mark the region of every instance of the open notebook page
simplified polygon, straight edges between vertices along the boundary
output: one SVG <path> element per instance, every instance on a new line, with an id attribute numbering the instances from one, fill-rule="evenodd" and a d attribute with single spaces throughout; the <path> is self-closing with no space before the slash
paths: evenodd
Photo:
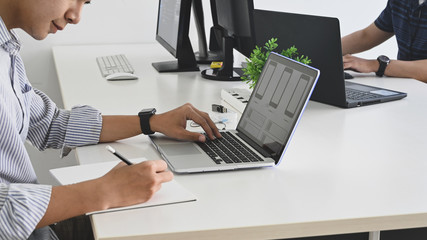
<path id="1" fill-rule="evenodd" d="M 56 179 L 62 185 L 72 184 L 101 177 L 119 163 L 121 161 L 110 161 L 100 163 L 88 164 L 66 167 L 63 168 L 51 169 L 50 172 Z M 89 214 L 101 213 L 105 212 L 125 210 L 129 209 L 149 207 L 193 201 L 197 200 L 193 194 L 174 180 L 163 184 L 160 190 L 154 194 L 154 196 L 148 201 L 144 203 L 129 206 L 125 207 L 113 208 L 105 210 L 88 213 Z M 141 158 L 136 159 L 130 159 L 133 163 L 137 163 L 146 159 Z"/>

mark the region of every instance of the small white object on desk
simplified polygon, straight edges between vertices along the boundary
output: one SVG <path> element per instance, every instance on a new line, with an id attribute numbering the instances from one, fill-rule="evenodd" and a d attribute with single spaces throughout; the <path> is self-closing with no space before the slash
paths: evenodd
<path id="1" fill-rule="evenodd" d="M 250 97 L 252 92 L 246 89 L 236 88 L 232 88 L 228 89 L 222 89 L 221 92 L 221 98 L 227 103 L 241 113 L 243 113 L 244 110 Z"/>
<path id="2" fill-rule="evenodd" d="M 117 72 L 106 76 L 105 78 L 108 80 L 112 81 L 123 80 L 134 80 L 138 79 L 138 76 L 134 74 L 130 73 L 122 72 Z"/>
<path id="3" fill-rule="evenodd" d="M 233 130 L 236 129 L 238 121 L 237 113 L 233 111 L 229 111 L 225 113 L 223 113 L 213 112 L 209 114 L 212 120 L 216 123 L 218 128 L 220 129 L 224 128 L 229 130 Z"/>

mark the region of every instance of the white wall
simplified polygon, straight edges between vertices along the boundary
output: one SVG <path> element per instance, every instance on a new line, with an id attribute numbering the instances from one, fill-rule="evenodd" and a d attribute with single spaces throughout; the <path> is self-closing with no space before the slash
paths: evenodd
<path id="1" fill-rule="evenodd" d="M 62 107 L 62 103 L 56 73 L 51 52 L 51 47 L 57 45 L 93 44 L 104 43 L 132 43 L 155 42 L 155 31 L 157 16 L 158 0 L 93 0 L 92 4 L 84 7 L 80 24 L 67 26 L 65 30 L 49 37 L 42 41 L 36 41 L 21 31 L 20 35 L 24 45 L 21 53 L 24 59 L 28 76 L 34 87 L 41 89 Z M 386 4 L 387 0 L 377 0 L 373 1 L 363 0 L 355 1 L 337 0 L 254 0 L 255 8 L 270 10 L 336 17 L 340 19 L 342 36 L 367 26 L 374 21 Z M 58 161 L 59 151 L 55 150 L 39 153 L 34 150 L 29 150 L 40 181 L 44 183 L 53 183 L 53 180 L 47 172 L 48 169 L 77 163 L 72 156 Z M 386 54 L 394 58 L 397 54 L 397 48 L 394 37 L 382 46 L 360 55 L 373 58 L 381 54 Z M 211 22 L 209 13 L 205 13 L 207 29 L 209 29 Z M 204 7 L 209 9 L 209 0 L 203 0 Z M 194 26 L 190 33 L 193 40 L 195 37 Z M 197 44 L 195 40 L 192 45 L 197 50 Z"/>

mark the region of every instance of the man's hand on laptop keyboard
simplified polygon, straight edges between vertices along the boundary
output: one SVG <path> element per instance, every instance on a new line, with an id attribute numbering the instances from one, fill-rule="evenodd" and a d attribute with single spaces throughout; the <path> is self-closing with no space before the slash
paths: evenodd
<path id="1" fill-rule="evenodd" d="M 371 60 L 365 59 L 353 56 L 353 55 L 348 54 L 343 56 L 343 64 L 344 70 L 351 70 L 357 72 L 366 73 L 375 72 L 378 70 L 379 64 L 377 60 Z"/>
<path id="2" fill-rule="evenodd" d="M 206 140 L 203 134 L 186 130 L 187 120 L 192 120 L 196 123 L 200 125 L 206 133 L 207 136 L 211 139 L 220 138 L 221 135 L 216 126 L 214 122 L 209 117 L 208 113 L 200 111 L 191 104 L 187 103 L 173 110 L 169 111 L 165 113 L 153 115 L 150 119 L 150 126 L 152 131 L 156 132 L 160 132 L 170 137 L 185 140 L 198 141 L 203 142 Z"/>

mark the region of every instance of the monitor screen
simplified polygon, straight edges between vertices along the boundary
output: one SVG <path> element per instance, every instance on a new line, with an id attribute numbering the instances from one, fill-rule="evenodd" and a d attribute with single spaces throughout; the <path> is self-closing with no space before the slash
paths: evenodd
<path id="1" fill-rule="evenodd" d="M 202 76 L 207 79 L 228 81 L 231 80 L 241 80 L 242 71 L 239 69 L 233 68 L 233 49 L 235 49 L 247 57 L 249 57 L 255 46 L 255 35 L 253 15 L 254 9 L 253 0 L 211 0 L 211 7 L 214 29 L 210 34 L 214 33 L 218 43 L 223 53 L 223 63 L 221 69 L 209 69 L 202 71 Z"/>
<path id="2" fill-rule="evenodd" d="M 191 15 L 191 8 L 192 0 L 159 0 L 158 17 L 157 23 L 156 40 L 178 60 L 164 62 L 152 63 L 153 67 L 159 72 L 171 72 L 194 71 L 199 71 L 189 37 L 189 26 Z"/>
<path id="3" fill-rule="evenodd" d="M 168 49 L 175 57 L 178 41 L 178 35 L 180 15 L 181 4 L 181 0 L 161 0 L 158 13 L 158 21 L 157 36 L 163 40 L 165 44 L 167 44 L 170 49 Z"/>
<path id="4" fill-rule="evenodd" d="M 249 57 L 255 45 L 254 36 L 253 38 L 254 32 L 253 14 L 254 8 L 252 0 L 235 0 L 231 1 L 223 0 L 215 0 L 216 4 L 216 11 L 218 24 L 223 30 L 226 35 L 234 38 L 234 48 L 247 57 Z"/>

